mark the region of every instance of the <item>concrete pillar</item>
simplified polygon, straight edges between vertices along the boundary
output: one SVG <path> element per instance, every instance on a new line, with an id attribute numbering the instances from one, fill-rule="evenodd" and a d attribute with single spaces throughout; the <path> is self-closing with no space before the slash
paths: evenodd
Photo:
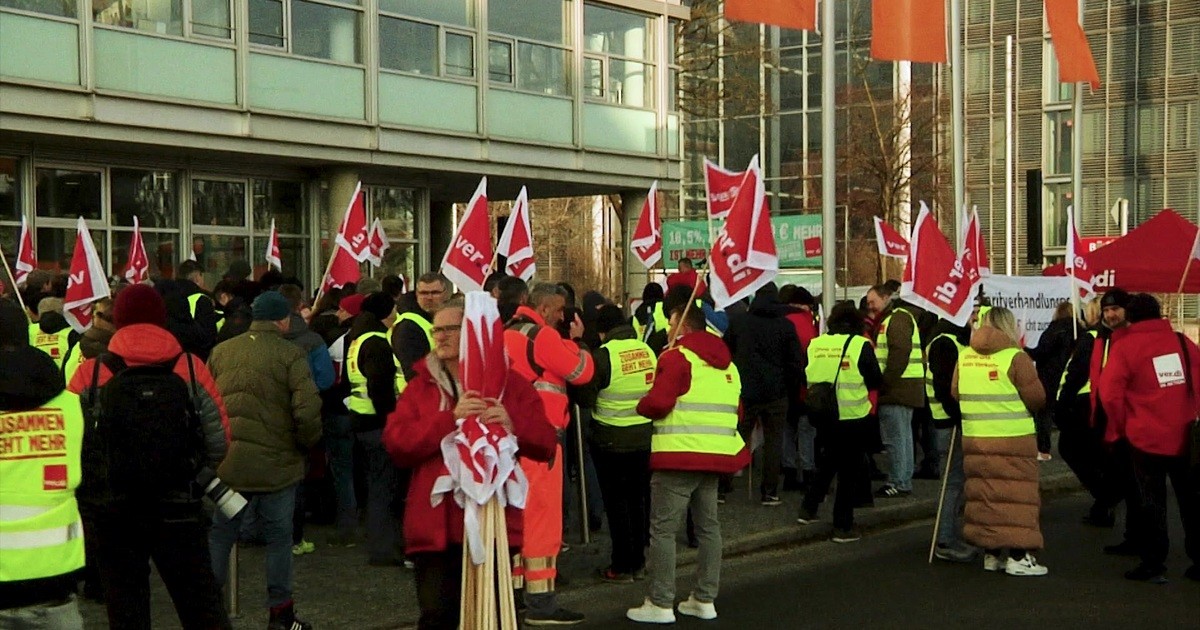
<path id="1" fill-rule="evenodd" d="M 622 297 L 622 306 L 628 305 L 630 299 L 640 298 L 644 287 L 650 282 L 651 277 L 644 266 L 629 250 L 629 238 L 635 229 L 647 197 L 647 190 L 628 190 L 620 193 L 624 219 L 621 226 L 621 232 L 619 240 L 624 264 L 623 272 L 625 292 L 624 296 L 613 296 L 613 298 Z M 654 268 L 658 270 L 662 268 L 662 262 Z"/>
<path id="2" fill-rule="evenodd" d="M 444 201 L 436 201 L 430 200 L 428 242 L 424 244 L 429 250 L 429 264 L 424 271 L 440 271 L 442 257 L 449 246 L 455 227 L 453 214 L 452 203 Z"/>

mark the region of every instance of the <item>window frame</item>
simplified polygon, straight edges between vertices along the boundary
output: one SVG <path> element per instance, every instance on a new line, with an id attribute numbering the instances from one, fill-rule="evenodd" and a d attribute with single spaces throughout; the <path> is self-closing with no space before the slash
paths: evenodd
<path id="1" fill-rule="evenodd" d="M 475 64 L 478 39 L 477 32 L 468 27 L 421 18 L 379 9 L 378 16 L 380 24 L 386 19 L 402 21 L 436 27 L 436 46 L 434 63 L 435 71 L 433 75 L 387 67 L 383 65 L 381 51 L 379 57 L 379 71 L 423 78 L 432 78 L 472 84 L 477 84 L 479 69 Z M 471 72 L 469 76 L 448 73 L 447 38 L 452 35 L 467 37 L 471 41 L 472 51 L 470 58 L 472 62 Z M 377 45 L 381 46 L 382 42 L 380 37 L 375 37 Z"/>
<path id="2" fill-rule="evenodd" d="M 260 0 L 271 2 L 279 2 L 282 6 L 282 45 L 264 44 L 252 41 L 248 22 L 247 27 L 247 47 L 252 52 L 281 55 L 348 67 L 365 68 L 368 55 L 365 47 L 367 40 L 374 40 L 373 35 L 378 33 L 377 25 L 374 33 L 369 33 L 366 10 L 362 2 L 351 3 L 334 0 Z M 355 12 L 357 21 L 356 61 L 345 61 L 302 54 L 294 51 L 293 3 L 300 2 Z M 249 3 L 255 0 L 247 0 L 247 11 L 249 11 Z"/>
<path id="3" fill-rule="evenodd" d="M 196 32 L 194 26 L 196 22 L 194 18 L 194 0 L 180 0 L 181 26 L 180 33 L 161 33 L 121 24 L 113 24 L 97 21 L 97 14 L 93 11 L 90 18 L 93 28 L 109 29 L 155 37 L 189 41 L 198 41 L 208 43 L 221 43 L 236 46 L 235 35 L 237 25 L 235 0 L 225 0 L 228 10 L 229 24 L 226 28 L 228 35 L 223 37 Z M 203 24 L 200 25 L 212 28 L 221 28 L 220 26 Z"/>
<path id="4" fill-rule="evenodd" d="M 589 50 L 585 44 L 580 46 L 584 58 L 601 61 L 602 76 L 600 97 L 591 95 L 586 84 L 582 85 L 584 101 L 631 109 L 656 111 L 659 100 L 656 93 L 659 79 L 657 64 L 662 55 L 666 55 L 667 51 L 658 51 L 658 29 L 661 28 L 658 16 L 646 14 L 629 9 L 605 5 L 592 5 L 600 9 L 633 15 L 646 20 L 649 33 L 647 39 L 647 56 L 643 58 L 595 50 Z M 611 69 L 614 61 L 641 65 L 650 76 L 644 92 L 644 103 L 640 105 L 632 105 L 613 99 Z M 668 72 L 673 72 L 681 68 L 668 58 Z M 671 46 L 675 34 L 673 30 L 669 36 L 668 46 Z M 587 31 L 585 23 L 584 28 L 585 38 Z M 586 8 L 590 3 L 584 3 Z"/>

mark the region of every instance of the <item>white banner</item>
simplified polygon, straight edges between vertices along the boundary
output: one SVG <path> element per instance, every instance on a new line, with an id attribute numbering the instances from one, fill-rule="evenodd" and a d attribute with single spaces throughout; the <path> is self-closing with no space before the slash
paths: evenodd
<path id="1" fill-rule="evenodd" d="M 983 277 L 982 293 L 993 306 L 999 306 L 1011 310 L 1016 318 L 1024 347 L 1037 347 L 1042 333 L 1053 320 L 1054 311 L 1061 302 L 1070 300 L 1071 288 L 1070 277 L 1033 277 L 993 275 Z"/>

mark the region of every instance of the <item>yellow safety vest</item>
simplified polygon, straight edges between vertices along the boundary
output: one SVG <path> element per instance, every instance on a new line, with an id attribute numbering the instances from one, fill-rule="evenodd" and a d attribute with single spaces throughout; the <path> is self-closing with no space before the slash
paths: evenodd
<path id="1" fill-rule="evenodd" d="M 31 336 L 31 345 L 40 350 L 46 353 L 54 360 L 57 367 L 61 368 L 67 353 L 68 347 L 68 337 L 72 330 L 69 326 L 55 333 L 42 333 L 39 328 L 37 333 Z"/>
<path id="2" fill-rule="evenodd" d="M 979 307 L 979 310 L 977 314 L 975 323 L 974 328 L 978 329 L 982 326 L 983 320 L 986 314 L 991 310 L 991 306 L 984 305 Z"/>
<path id="3" fill-rule="evenodd" d="M 1063 373 L 1060 379 L 1059 387 L 1056 393 L 1056 399 L 1061 396 L 1062 390 L 1065 385 L 1066 377 L 1074 358 L 1073 354 L 1068 359 L 1064 367 Z M 1077 395 L 1091 394 L 1091 382 L 1090 376 L 1078 392 Z M 1088 333 L 1094 341 L 1098 336 L 1098 330 L 1089 330 Z M 1105 354 L 1102 358 L 1102 366 L 1106 364 L 1107 358 L 1108 345 L 1106 342 L 1105 347 Z"/>
<path id="4" fill-rule="evenodd" d="M 867 417 L 871 411 L 869 392 L 858 366 L 862 351 L 868 342 L 866 338 L 856 335 L 851 338 L 849 346 L 845 345 L 848 335 L 842 334 L 827 334 L 819 336 L 811 341 L 807 350 L 808 360 L 805 372 L 808 383 L 833 383 L 836 377 L 837 386 L 836 391 L 839 415 L 839 420 L 855 420 Z M 846 348 L 845 357 L 842 357 L 843 348 Z"/>
<path id="5" fill-rule="evenodd" d="M 201 298 L 207 298 L 212 302 L 212 298 L 202 293 L 195 293 L 187 297 L 190 315 L 195 319 L 198 304 Z M 222 315 L 218 315 L 216 326 L 217 331 L 220 331 L 223 327 L 225 323 L 225 317 Z"/>
<path id="6" fill-rule="evenodd" d="M 430 350 L 432 350 L 434 343 L 432 331 L 432 323 L 426 320 L 418 314 L 410 312 L 406 312 L 399 315 L 396 322 L 397 324 L 401 321 L 410 321 L 418 325 L 424 332 L 428 341 Z M 390 340 L 390 330 L 389 332 L 389 342 Z"/>
<path id="7" fill-rule="evenodd" d="M 1008 377 L 1008 371 L 1014 359 L 1021 351 L 1016 348 L 1007 348 L 990 355 L 981 354 L 968 347 L 960 355 L 958 364 L 959 380 L 959 398 L 962 415 L 962 436 L 967 437 L 992 438 L 1016 437 L 1036 434 L 1035 425 L 1032 416 L 1020 398 L 1018 390 Z"/>
<path id="8" fill-rule="evenodd" d="M 933 421 L 939 421 L 951 420 L 944 408 L 943 404 L 936 399 L 933 384 L 934 378 L 932 373 L 927 367 L 925 375 L 925 389 L 929 407 Z M 947 338 L 954 344 L 959 354 L 962 353 L 964 346 L 958 340 L 956 336 L 948 333 L 942 333 L 934 337 L 930 342 L 929 347 L 942 338 Z"/>
<path id="9" fill-rule="evenodd" d="M 34 342 L 37 336 L 41 331 L 39 322 L 33 322 L 29 324 L 29 333 L 30 345 L 34 344 Z"/>
<path id="10" fill-rule="evenodd" d="M 351 342 L 346 353 L 346 360 L 347 377 L 351 386 L 351 394 L 346 403 L 349 411 L 363 415 L 374 415 L 376 411 L 367 391 L 367 378 L 360 368 L 358 362 L 358 356 L 362 343 L 367 339 L 375 337 L 386 339 L 386 334 L 379 332 L 369 332 L 361 335 Z M 399 362 L 393 352 L 392 356 L 395 363 L 397 373 L 395 383 L 394 391 L 397 396 L 402 392 L 406 384 Z"/>
<path id="11" fill-rule="evenodd" d="M 884 319 L 879 329 L 876 339 L 876 354 L 881 370 L 886 370 L 889 352 L 886 336 L 889 323 L 896 313 L 903 313 L 911 319 L 913 324 L 911 347 L 907 365 L 900 378 L 924 378 L 924 367 L 919 333 L 914 316 L 904 308 L 897 308 Z"/>
<path id="12" fill-rule="evenodd" d="M 70 345 L 61 366 L 64 377 L 66 383 L 70 383 L 75 373 L 86 359 L 83 354 L 81 348 L 82 336 L 74 345 Z"/>
<path id="13" fill-rule="evenodd" d="M 678 349 L 691 366 L 691 382 L 689 391 L 679 398 L 670 414 L 665 418 L 655 422 L 651 445 L 652 452 L 682 452 L 734 456 L 746 445 L 737 431 L 739 401 L 741 390 L 740 374 L 732 363 L 723 370 L 712 367 L 690 350 L 680 347 Z"/>
<path id="14" fill-rule="evenodd" d="M 81 453 L 84 425 L 78 396 L 65 391 L 39 409 L 0 412 L 0 583 L 60 576 L 82 568 L 85 562 L 83 530 L 75 493 L 81 478 Z"/>
<path id="15" fill-rule="evenodd" d="M 637 339 L 612 339 L 600 346 L 607 350 L 611 368 L 609 385 L 599 392 L 593 417 L 598 423 L 615 427 L 626 427 L 646 424 L 652 421 L 636 413 L 636 408 L 639 400 L 647 394 L 653 382 L 658 360 L 648 345 Z"/>

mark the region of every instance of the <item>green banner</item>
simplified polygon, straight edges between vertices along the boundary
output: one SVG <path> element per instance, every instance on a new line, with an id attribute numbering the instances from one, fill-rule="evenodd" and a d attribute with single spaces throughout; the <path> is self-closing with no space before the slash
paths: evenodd
<path id="1" fill-rule="evenodd" d="M 821 216 L 816 214 L 771 217 L 781 268 L 820 268 L 821 256 L 806 256 L 805 241 L 821 237 Z M 708 230 L 709 222 L 703 220 L 664 221 L 662 228 L 664 247 L 664 260 L 668 268 L 674 267 L 674 263 L 684 257 L 699 260 L 707 259 L 711 247 Z M 714 233 L 721 228 L 721 219 L 713 222 Z"/>

